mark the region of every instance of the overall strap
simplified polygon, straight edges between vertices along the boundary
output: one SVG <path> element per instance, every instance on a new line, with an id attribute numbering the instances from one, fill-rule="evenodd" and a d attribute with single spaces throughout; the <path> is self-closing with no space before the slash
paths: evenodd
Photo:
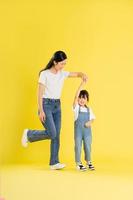
<path id="1" fill-rule="evenodd" d="M 79 107 L 79 111 L 78 111 L 80 114 L 80 104 Z"/>
<path id="2" fill-rule="evenodd" d="M 90 112 L 88 105 L 87 108 L 88 112 Z"/>

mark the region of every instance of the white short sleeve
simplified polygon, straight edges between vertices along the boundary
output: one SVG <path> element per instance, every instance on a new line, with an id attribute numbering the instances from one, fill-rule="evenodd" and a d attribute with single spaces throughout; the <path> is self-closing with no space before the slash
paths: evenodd
<path id="1" fill-rule="evenodd" d="M 89 108 L 90 114 L 90 120 L 96 119 L 96 118 L 91 108 Z"/>
<path id="2" fill-rule="evenodd" d="M 40 74 L 38 82 L 44 84 L 45 86 L 46 82 L 46 75 L 45 71 L 42 71 Z"/>
<path id="3" fill-rule="evenodd" d="M 69 76 L 70 72 L 66 71 L 62 71 L 62 74 L 64 78 L 67 78 Z"/>
<path id="4" fill-rule="evenodd" d="M 74 113 L 74 121 L 76 121 L 78 117 L 79 109 L 79 104 L 77 103 L 74 108 L 73 106 L 72 109 Z"/>

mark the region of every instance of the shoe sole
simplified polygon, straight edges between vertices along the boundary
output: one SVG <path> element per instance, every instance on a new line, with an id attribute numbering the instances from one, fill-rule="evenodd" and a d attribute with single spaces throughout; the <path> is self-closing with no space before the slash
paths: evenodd
<path id="1" fill-rule="evenodd" d="M 25 135 L 27 135 L 27 129 L 23 131 L 23 134 L 21 140 L 21 145 L 26 148 L 28 146 L 28 142 L 24 143 Z"/>
<path id="2" fill-rule="evenodd" d="M 65 164 L 64 166 L 59 168 L 56 168 L 52 167 L 54 168 L 50 167 L 51 170 L 60 170 L 66 167 Z"/>
<path id="3" fill-rule="evenodd" d="M 64 169 L 64 167 L 62 168 L 50 168 L 50 170 L 60 170 Z"/>
<path id="4" fill-rule="evenodd" d="M 96 169 L 92 169 L 88 168 L 88 170 L 93 171 Z"/>
<path id="5" fill-rule="evenodd" d="M 87 171 L 87 169 L 84 169 L 80 170 L 82 169 L 77 169 L 77 171 Z"/>

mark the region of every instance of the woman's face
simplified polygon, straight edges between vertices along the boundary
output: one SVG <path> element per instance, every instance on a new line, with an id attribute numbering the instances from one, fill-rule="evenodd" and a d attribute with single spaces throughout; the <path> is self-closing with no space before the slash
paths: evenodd
<path id="1" fill-rule="evenodd" d="M 57 71 L 61 70 L 62 69 L 63 69 L 66 64 L 66 61 L 67 59 L 64 60 L 56 63 L 54 60 L 54 66 Z"/>

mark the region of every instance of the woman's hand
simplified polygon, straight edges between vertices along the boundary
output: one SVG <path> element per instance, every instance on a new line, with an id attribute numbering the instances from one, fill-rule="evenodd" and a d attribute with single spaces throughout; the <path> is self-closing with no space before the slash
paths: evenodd
<path id="1" fill-rule="evenodd" d="M 44 112 L 45 111 L 40 111 L 39 114 L 39 118 L 41 122 L 44 122 L 46 118 L 46 116 Z"/>

